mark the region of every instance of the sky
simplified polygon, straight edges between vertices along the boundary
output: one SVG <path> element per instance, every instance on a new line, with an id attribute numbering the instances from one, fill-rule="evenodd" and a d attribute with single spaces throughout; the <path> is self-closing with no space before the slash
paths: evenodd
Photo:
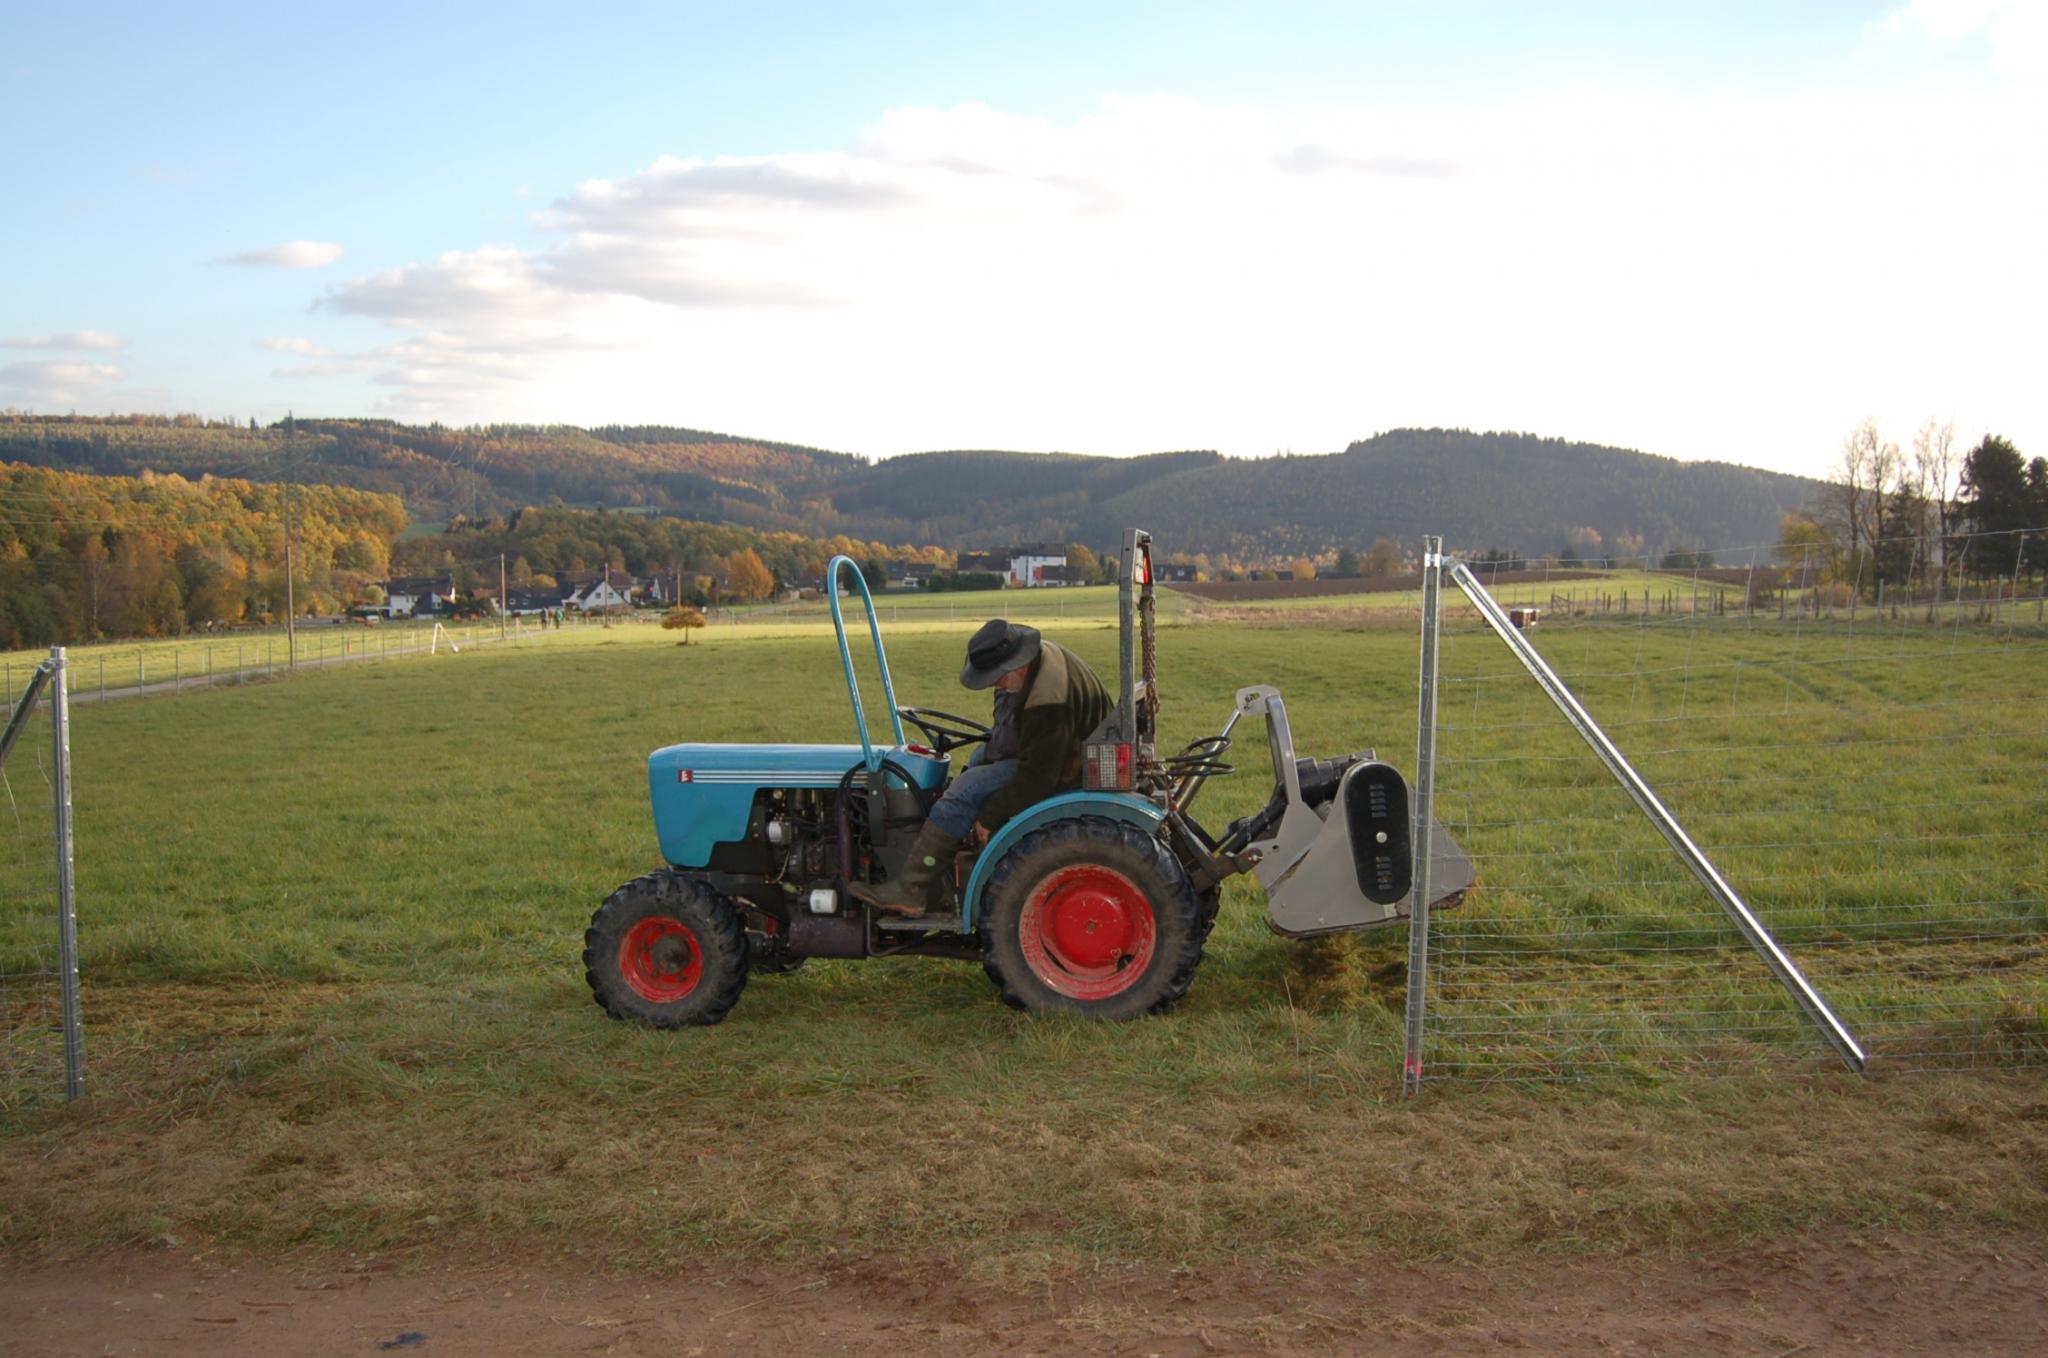
<path id="1" fill-rule="evenodd" d="M 1929 419 L 2047 453 L 2048 0 L 1807 0 L 1803 3 L 1064 3 L 104 4 L 0 1 L 0 408 L 275 419 L 288 412 L 426 422 L 663 423 L 881 456 L 948 447 L 1125 454 L 1203 447 L 1238 456 L 1325 452 L 1398 426 L 1511 430 L 1819 475 L 1865 417 L 1905 447 Z"/>

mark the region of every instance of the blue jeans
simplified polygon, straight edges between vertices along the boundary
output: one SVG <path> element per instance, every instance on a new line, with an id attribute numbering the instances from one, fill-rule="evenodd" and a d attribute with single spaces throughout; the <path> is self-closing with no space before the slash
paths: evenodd
<path id="1" fill-rule="evenodd" d="M 987 763 L 971 762 L 951 783 L 929 813 L 929 821 L 947 835 L 959 840 L 967 835 L 981 809 L 994 794 L 1011 780 L 1017 771 L 1018 761 L 1013 758 Z"/>

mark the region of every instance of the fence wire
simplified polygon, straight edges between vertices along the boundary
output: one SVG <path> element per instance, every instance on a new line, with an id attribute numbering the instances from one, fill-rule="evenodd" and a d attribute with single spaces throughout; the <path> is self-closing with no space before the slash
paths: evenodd
<path id="1" fill-rule="evenodd" d="M 1965 581 L 1938 566 L 1944 543 L 1882 543 L 1900 578 L 1844 581 L 1845 562 L 1775 564 L 1760 589 L 1755 567 L 1696 569 L 1617 587 L 1583 579 L 1546 588 L 1526 635 L 1863 1044 L 1873 1072 L 2048 1063 L 2048 661 L 2041 582 L 2023 577 Z M 1432 912 L 1424 1063 L 1432 1073 L 1529 1078 L 1839 1065 L 1814 1028 L 1599 760 L 1455 588 L 1446 586 L 1440 645 L 1435 810 L 1475 861 L 1479 882 L 1457 908 Z M 1713 556 L 1745 562 L 1749 548 Z"/>
<path id="2" fill-rule="evenodd" d="M 60 799 L 54 731 L 57 684 L 53 679 L 0 710 L 0 729 L 10 729 L 13 738 L 0 762 L 0 1112 L 9 1112 L 29 1104 L 62 1100 L 75 1076 L 67 1071 L 59 827 Z"/>

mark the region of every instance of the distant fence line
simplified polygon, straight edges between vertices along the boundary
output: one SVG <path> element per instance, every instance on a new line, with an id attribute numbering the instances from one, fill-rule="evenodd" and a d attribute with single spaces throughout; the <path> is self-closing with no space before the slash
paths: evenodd
<path id="1" fill-rule="evenodd" d="M 1599 589 L 1552 591 L 1543 605 L 1549 615 L 1635 615 L 1650 613 L 1768 614 L 1781 619 L 1804 613 L 1817 617 L 1889 616 L 1897 621 L 1904 613 L 1918 614 L 1924 622 L 1938 622 L 1963 617 L 1979 621 L 1999 622 L 2031 616 L 2034 622 L 2048 622 L 2048 597 L 2033 582 L 2004 580 L 1982 582 L 1944 594 L 1928 587 L 1887 589 L 1881 581 L 1873 598 L 1860 598 L 1848 591 L 1818 586 L 1752 591 L 1704 580 L 1691 587 L 1644 588 L 1640 591 Z"/>
<path id="2" fill-rule="evenodd" d="M 143 641 L 129 640 L 69 648 L 73 701 L 95 702 L 104 699 L 238 684 L 285 675 L 292 667 L 293 657 L 281 627 L 259 635 L 214 639 L 205 636 Z M 296 646 L 296 665 L 312 672 L 356 661 L 429 655 L 437 648 L 432 625 L 425 622 L 411 626 L 365 628 L 334 626 L 302 627 Z M 451 641 L 461 647 L 491 645 L 500 640 L 495 620 L 442 625 L 442 647 Z M 16 658 L 0 664 L 0 693 L 10 705 L 35 666 Z M 531 622 L 508 630 L 508 640 L 524 640 L 542 634 Z"/>
<path id="3" fill-rule="evenodd" d="M 144 692 L 171 692 L 278 677 L 290 668 L 283 628 L 266 626 L 260 633 L 117 640 L 71 647 L 74 697 L 89 701 Z M 325 623 L 301 626 L 298 639 L 297 665 L 317 670 L 352 661 L 428 654 L 433 644 L 430 620 L 368 627 Z M 705 613 L 707 627 L 829 623 L 827 605 L 809 601 L 709 609 Z M 876 602 L 880 621 L 979 620 L 1002 610 L 987 594 L 969 594 L 946 604 L 924 603 L 904 609 L 884 596 Z M 665 613 L 646 609 L 613 613 L 567 613 L 560 626 L 569 631 L 618 626 L 660 625 Z M 499 622 L 493 618 L 441 624 L 460 646 L 487 645 L 499 641 Z M 37 662 L 19 656 L 0 663 L 0 702 L 11 703 Z M 508 620 L 509 641 L 554 634 L 556 626 L 521 617 Z M 1067 599 L 1034 599 L 1033 610 L 1018 616 L 1062 618 L 1067 614 Z M 1113 612 L 1113 604 L 1098 604 L 1093 613 Z"/>

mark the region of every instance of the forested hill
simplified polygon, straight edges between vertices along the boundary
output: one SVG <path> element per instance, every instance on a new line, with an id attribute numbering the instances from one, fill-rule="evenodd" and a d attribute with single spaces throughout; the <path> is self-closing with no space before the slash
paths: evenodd
<path id="1" fill-rule="evenodd" d="M 1142 522 L 1175 547 L 1246 557 L 1316 555 L 1334 546 L 1368 544 L 1382 536 L 1407 544 L 1435 532 L 1456 549 L 1492 546 L 1535 553 L 1571 546 L 1582 556 L 1659 554 L 1672 547 L 1724 547 L 1777 542 L 1783 513 L 1810 500 L 1819 486 L 1809 479 L 1721 463 L 1689 463 L 1631 451 L 1522 434 L 1398 429 L 1354 444 L 1340 454 L 1225 461 L 1183 473 L 1143 494 L 1090 505 L 1084 540 L 1095 541 L 1118 522 Z"/>
<path id="2" fill-rule="evenodd" d="M 288 432 L 281 424 L 260 428 L 183 417 L 0 417 L 0 460 L 105 475 L 134 475 L 146 471 L 330 484 L 400 495 L 417 521 L 506 515 L 528 505 L 654 507 L 691 519 L 791 530 L 806 520 L 827 487 L 868 465 L 862 458 L 815 449 L 672 427 L 483 426 L 457 430 L 438 425 L 412 426 L 382 420 L 298 419 Z"/>
<path id="3" fill-rule="evenodd" d="M 931 452 L 876 461 L 805 447 L 669 427 L 423 427 L 368 420 L 299 420 L 292 433 L 180 418 L 92 419 L 0 416 L 0 459 L 103 474 L 169 472 L 325 483 L 399 494 L 416 521 L 503 515 L 527 505 L 638 507 L 761 530 L 961 547 L 1034 540 L 1112 544 L 1123 525 L 1149 525 L 1172 551 L 1258 562 L 1440 532 L 1453 547 L 1630 555 L 1776 541 L 1783 511 L 1811 499 L 1814 482 L 1720 463 L 1689 463 L 1624 450 L 1520 434 L 1397 429 L 1331 454 L 1239 461 L 1201 450 L 1129 458 L 992 451 Z"/>

